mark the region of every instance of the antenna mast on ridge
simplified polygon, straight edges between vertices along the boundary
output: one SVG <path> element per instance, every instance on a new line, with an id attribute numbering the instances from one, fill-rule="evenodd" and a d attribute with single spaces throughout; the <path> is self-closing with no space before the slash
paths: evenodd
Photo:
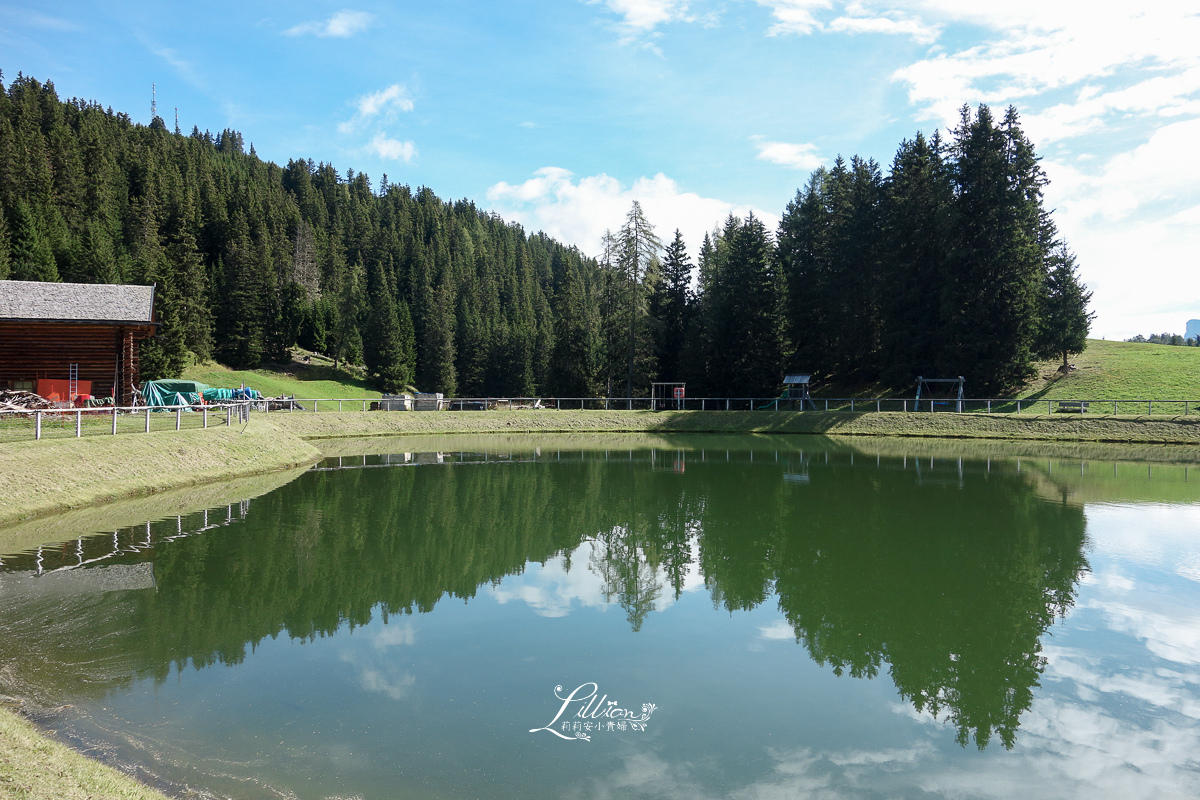
<path id="1" fill-rule="evenodd" d="M 156 108 L 156 84 L 152 82 L 152 90 L 151 123 L 157 115 Z"/>
<path id="2" fill-rule="evenodd" d="M 175 107 L 175 130 L 178 134 L 179 130 L 179 126 L 178 107 Z"/>

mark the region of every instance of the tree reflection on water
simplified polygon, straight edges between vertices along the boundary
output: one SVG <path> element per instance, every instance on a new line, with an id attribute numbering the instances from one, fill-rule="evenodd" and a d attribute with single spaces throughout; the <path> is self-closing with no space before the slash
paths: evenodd
<path id="1" fill-rule="evenodd" d="M 296 481 L 252 502 L 227 524 L 211 525 L 198 536 L 175 535 L 198 527 L 199 516 L 164 521 L 4 560 L 0 589 L 7 589 L 0 658 L 45 697 L 101 692 L 137 677 L 165 679 L 173 667 L 239 663 L 263 639 L 283 634 L 303 641 L 367 623 L 376 615 L 428 613 L 444 597 L 470 599 L 531 563 L 566 558 L 568 569 L 591 569 L 605 603 L 618 603 L 625 611 L 631 630 L 637 633 L 666 595 L 679 598 L 689 577 L 702 579 L 716 606 L 732 614 L 775 600 L 797 639 L 816 662 L 841 675 L 872 679 L 885 671 L 916 710 L 950 719 L 960 742 L 984 748 L 993 737 L 1010 749 L 1045 665 L 1040 640 L 1056 618 L 1070 610 L 1081 574 L 1087 569 L 1083 507 L 1039 497 L 1030 475 L 1019 473 L 1011 463 L 919 470 L 910 459 L 889 458 L 853 466 L 845 454 L 764 451 L 666 453 L 638 450 L 508 458 L 514 463 L 487 466 L 448 458 L 439 466 L 394 466 L 307 472 Z M 120 551 L 82 572 L 119 564 L 152 563 L 153 585 L 46 592 L 46 578 L 35 575 L 88 560 L 107 548 Z M 571 555 L 588 543 L 587 563 L 570 563 Z"/>

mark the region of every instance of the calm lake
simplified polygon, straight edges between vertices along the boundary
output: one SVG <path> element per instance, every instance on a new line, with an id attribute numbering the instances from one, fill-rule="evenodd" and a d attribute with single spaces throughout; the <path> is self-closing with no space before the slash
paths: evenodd
<path id="1" fill-rule="evenodd" d="M 1195 466 L 1103 458 L 1108 451 L 888 440 L 835 441 L 818 437 L 594 437 L 381 439 L 358 446 L 262 496 L 4 556 L 0 568 L 0 693 L 20 696 L 54 734 L 171 791 L 243 798 L 972 797 L 1200 797 L 1200 477 Z"/>

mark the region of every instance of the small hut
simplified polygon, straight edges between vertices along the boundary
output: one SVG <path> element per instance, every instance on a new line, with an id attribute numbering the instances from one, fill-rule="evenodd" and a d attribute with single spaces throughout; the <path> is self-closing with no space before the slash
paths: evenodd
<path id="1" fill-rule="evenodd" d="M 804 410 L 807 408 L 816 411 L 816 407 L 810 396 L 811 374 L 791 373 L 784 376 L 785 395 L 790 402 L 789 405 L 794 409 Z"/>
<path id="2" fill-rule="evenodd" d="M 0 389 L 26 389 L 63 404 L 75 403 L 81 396 L 113 397 L 118 405 L 131 405 L 139 383 L 138 354 L 140 341 L 154 334 L 154 286 L 82 284 L 18 281 L 0 281 Z"/>

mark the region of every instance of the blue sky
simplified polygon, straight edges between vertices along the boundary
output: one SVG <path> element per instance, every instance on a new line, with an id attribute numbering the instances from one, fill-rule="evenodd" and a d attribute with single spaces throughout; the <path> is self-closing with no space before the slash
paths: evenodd
<path id="1" fill-rule="evenodd" d="M 1046 196 L 1094 294 L 1096 337 L 1183 330 L 1200 313 L 1200 28 L 1200 11 L 1194 3 L 1157 2 L 1148 11 L 1071 1 L 1017 0 L 987 6 L 953 0 L 894 2 L 823 0 L 445 0 L 439 3 L 16 3 L 0 5 L 0 66 L 7 81 L 20 72 L 55 83 L 61 96 L 94 100 L 148 123 L 151 83 L 156 83 L 159 113 L 171 125 L 176 106 L 183 130 L 238 128 L 262 157 L 281 163 L 301 156 L 414 186 L 427 185 L 445 199 L 464 198 L 595 253 L 603 230 L 617 227 L 633 198 L 639 199 L 665 239 L 678 226 L 691 248 L 729 213 L 753 211 L 773 225 L 812 169 L 842 154 L 873 157 L 887 166 L 902 138 L 951 126 L 962 103 L 1016 104 L 1051 181 Z"/>

